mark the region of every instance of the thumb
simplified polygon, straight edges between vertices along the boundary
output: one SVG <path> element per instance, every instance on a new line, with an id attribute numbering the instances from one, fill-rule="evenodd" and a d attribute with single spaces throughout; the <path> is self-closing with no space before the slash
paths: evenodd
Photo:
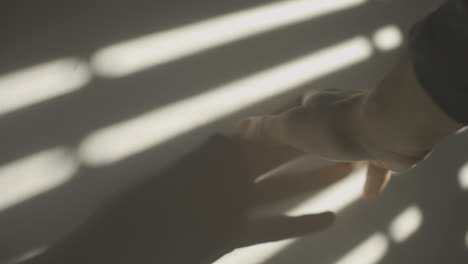
<path id="1" fill-rule="evenodd" d="M 391 176 L 391 171 L 378 165 L 371 161 L 369 162 L 364 189 L 364 198 L 368 200 L 373 200 L 377 199 L 382 192 L 383 192 L 389 181 Z"/>

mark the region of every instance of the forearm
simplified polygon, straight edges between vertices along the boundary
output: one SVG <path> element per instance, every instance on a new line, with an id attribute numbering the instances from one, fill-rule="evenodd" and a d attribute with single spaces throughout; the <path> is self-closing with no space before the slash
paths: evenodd
<path id="1" fill-rule="evenodd" d="M 448 0 L 439 8 L 415 25 L 410 31 L 408 41 L 409 52 L 415 72 L 415 76 L 425 91 L 442 110 L 453 119 L 458 121 L 459 123 L 468 124 L 468 105 L 467 101 L 468 97 L 468 0 Z"/>
<path id="2" fill-rule="evenodd" d="M 368 93 L 362 101 L 361 110 L 361 118 L 367 123 L 366 127 L 368 132 L 372 132 L 369 136 L 372 142 L 372 134 L 375 133 L 388 138 L 383 142 L 379 142 L 380 147 L 397 149 L 403 153 L 414 153 L 415 158 L 427 152 L 436 144 L 446 137 L 452 134 L 464 125 L 453 119 L 442 110 L 427 93 L 416 78 L 411 59 L 406 52 L 395 65 L 391 72 L 386 76 L 382 82 Z"/>
<path id="3" fill-rule="evenodd" d="M 378 86 L 371 90 L 363 99 L 360 108 L 358 120 L 364 123 L 361 127 L 366 128 L 362 136 L 367 137 L 363 142 L 367 142 L 372 153 L 375 144 L 379 145 L 379 150 L 388 153 L 395 152 L 395 158 L 407 156 L 408 166 L 412 163 L 416 162 L 431 150 L 433 146 L 468 123 L 468 54 L 468 5 L 466 0 L 449 0 L 441 7 L 414 26 L 410 33 L 407 50 Z"/>

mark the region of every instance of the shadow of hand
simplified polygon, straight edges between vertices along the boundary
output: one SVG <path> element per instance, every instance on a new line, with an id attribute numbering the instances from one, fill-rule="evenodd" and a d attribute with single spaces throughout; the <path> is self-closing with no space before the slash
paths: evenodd
<path id="1" fill-rule="evenodd" d="M 190 153 L 158 175 L 134 189 L 92 218 L 69 238 L 45 254 L 46 263 L 148 263 L 210 263 L 221 256 L 238 247 L 299 236 L 324 229 L 334 222 L 334 213 L 324 213 L 297 217 L 277 216 L 254 220 L 248 218 L 249 211 L 258 205 L 271 202 L 294 194 L 323 186 L 348 174 L 352 169 L 351 164 L 343 163 L 320 169 L 313 173 L 264 181 L 260 183 L 255 183 L 256 177 L 301 154 L 288 148 L 257 145 L 235 137 L 226 137 L 217 135 L 212 137 L 196 150 Z"/>

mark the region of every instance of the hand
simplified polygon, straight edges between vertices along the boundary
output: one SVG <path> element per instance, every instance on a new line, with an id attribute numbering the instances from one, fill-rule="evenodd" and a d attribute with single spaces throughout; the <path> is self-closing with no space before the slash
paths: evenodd
<path id="1" fill-rule="evenodd" d="M 351 91 L 330 90 L 326 91 L 316 91 L 307 93 L 294 105 L 279 114 L 247 118 L 239 123 L 239 129 L 242 136 L 248 140 L 270 146 L 290 146 L 298 150 L 332 160 L 339 161 L 349 161 L 374 160 L 368 163 L 368 171 L 365 192 L 367 199 L 375 198 L 384 188 L 390 178 L 390 171 L 386 167 L 382 167 L 366 148 L 364 141 L 360 134 L 364 124 L 358 123 L 358 107 L 366 96 L 366 91 Z"/>
<path id="2" fill-rule="evenodd" d="M 383 191 L 390 177 L 390 171 L 404 172 L 429 156 L 435 144 L 462 127 L 451 119 L 437 107 L 421 87 L 416 79 L 409 57 L 405 54 L 377 87 L 368 91 L 340 90 L 315 91 L 306 94 L 294 105 L 280 114 L 252 117 L 240 122 L 239 129 L 244 138 L 269 145 L 288 146 L 332 160 L 345 161 L 356 161 L 364 160 L 369 162 L 367 177 L 364 192 L 366 198 L 375 199 Z"/>

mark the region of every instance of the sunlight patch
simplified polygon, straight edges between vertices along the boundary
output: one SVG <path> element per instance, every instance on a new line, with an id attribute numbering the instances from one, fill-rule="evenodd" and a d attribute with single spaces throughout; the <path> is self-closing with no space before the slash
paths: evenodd
<path id="1" fill-rule="evenodd" d="M 416 206 L 410 206 L 393 219 L 390 225 L 390 229 L 389 230 L 390 236 L 396 243 L 400 243 L 406 240 L 419 229 L 422 224 L 423 219 L 423 215 L 421 209 Z"/>
<path id="2" fill-rule="evenodd" d="M 364 180 L 365 169 L 360 169 L 358 170 L 337 183 L 327 188 L 307 201 L 288 211 L 287 214 L 296 216 L 299 215 L 334 210 L 332 211 L 338 212 L 357 199 L 362 194 L 362 187 Z M 262 263 L 283 250 L 297 241 L 299 240 L 296 238 L 262 244 L 239 249 L 226 255 L 214 263 L 217 264 L 236 264 L 240 263 L 247 264 L 253 264 Z M 340 192 L 343 196 L 339 198 Z"/>
<path id="3" fill-rule="evenodd" d="M 366 168 L 360 168 L 352 172 L 350 175 L 329 187 L 293 208 L 287 211 L 286 213 L 291 216 L 297 216 L 305 214 L 316 213 L 327 211 L 339 212 L 358 199 L 362 196 L 362 186 L 364 186 L 366 172 Z"/>
<path id="4" fill-rule="evenodd" d="M 72 92 L 80 88 L 89 82 L 92 77 L 86 63 L 74 58 L 66 58 L 34 66 L 27 69 L 21 70 L 0 76 L 0 116 L 7 113 L 50 99 L 62 95 Z"/>
<path id="5" fill-rule="evenodd" d="M 362 37 L 358 37 L 289 62 L 210 90 L 195 96 L 187 98 L 147 113 L 135 118 L 115 124 L 97 131 L 85 138 L 79 149 L 80 156 L 85 163 L 91 166 L 99 166 L 113 163 L 146 150 L 198 127 L 205 125 L 267 99 L 283 93 L 331 73 L 368 59 L 372 53 L 372 48 L 368 40 Z"/>
<path id="6" fill-rule="evenodd" d="M 342 258 L 334 264 L 375 264 L 384 257 L 388 249 L 389 245 L 388 239 L 382 234 L 378 233 L 373 235 L 352 250 Z"/>
<path id="7" fill-rule="evenodd" d="M 31 155 L 0 167 L 0 210 L 4 210 L 23 201 L 56 187 L 66 182 L 74 175 L 78 168 L 78 165 L 72 153 L 64 148 L 54 148 Z"/>
<path id="8" fill-rule="evenodd" d="M 389 25 L 384 27 L 380 29 L 374 34 L 373 39 L 375 46 L 380 50 L 384 51 L 388 51 L 394 49 L 398 47 L 402 44 L 403 40 L 403 35 L 399 28 L 398 27 L 393 25 Z"/>
<path id="9" fill-rule="evenodd" d="M 458 179 L 460 187 L 464 190 L 468 190 L 468 163 L 465 163 L 460 169 L 458 175 Z"/>
<path id="10" fill-rule="evenodd" d="M 290 1 L 273 2 L 267 5 L 216 17 L 173 29 L 168 30 L 126 41 L 103 48 L 96 52 L 92 58 L 92 66 L 98 74 L 111 78 L 121 77 L 209 49 L 282 27 L 301 22 L 330 13 L 360 5 L 366 2 L 366 0 L 294 0 Z"/>

